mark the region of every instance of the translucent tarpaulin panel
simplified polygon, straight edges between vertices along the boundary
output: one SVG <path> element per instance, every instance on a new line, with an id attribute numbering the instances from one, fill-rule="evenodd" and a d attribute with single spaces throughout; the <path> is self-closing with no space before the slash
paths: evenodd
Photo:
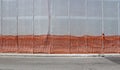
<path id="1" fill-rule="evenodd" d="M 102 21 L 103 20 L 97 19 L 87 19 L 86 27 L 87 31 L 86 29 L 86 35 L 95 36 L 100 36 L 102 32 L 102 23 L 101 25 Z"/>
<path id="2" fill-rule="evenodd" d="M 70 4 L 70 11 L 69 9 L 70 13 L 70 16 L 85 16 L 85 9 L 86 11 L 85 6 L 85 0 L 69 0 Z"/>
<path id="3" fill-rule="evenodd" d="M 0 37 L 2 33 L 1 32 L 1 23 L 2 25 L 1 20 L 1 15 L 0 18 Z"/>
<path id="4" fill-rule="evenodd" d="M 118 47 L 118 53 L 120 53 L 120 0 L 118 3 L 118 10 L 119 8 L 118 17 L 119 15 L 118 20 L 119 20 L 118 25 L 118 34 L 119 38 Z"/>
<path id="5" fill-rule="evenodd" d="M 117 20 L 113 19 L 108 20 L 110 19 L 106 20 L 104 20 L 104 32 L 105 36 L 103 41 L 104 45 L 104 52 L 109 53 L 113 53 L 117 52 L 118 48 L 117 49 L 118 45 L 118 41 L 119 39 L 117 38 L 120 38 L 116 35 L 118 35 L 118 20 L 116 19 Z"/>
<path id="6" fill-rule="evenodd" d="M 18 15 L 21 16 L 32 16 L 33 14 L 33 0 L 18 0 Z"/>
<path id="7" fill-rule="evenodd" d="M 48 9 L 48 2 L 50 5 L 49 1 L 51 0 L 34 0 L 34 13 L 35 17 L 34 22 L 34 53 L 47 53 L 49 51 L 47 45 L 46 45 L 48 41 L 47 38 L 48 38 L 47 35 L 49 30 L 48 27 L 48 18 L 49 10 L 48 12 L 49 7 Z"/>
<path id="8" fill-rule="evenodd" d="M 87 22 L 86 27 L 87 31 L 85 32 L 88 34 L 85 34 L 89 36 L 86 37 L 86 41 L 87 51 L 89 53 L 101 53 L 102 47 L 101 48 L 102 44 L 102 36 L 101 38 L 102 30 L 102 20 L 98 19 L 88 19 Z"/>
<path id="9" fill-rule="evenodd" d="M 106 17 L 116 17 L 117 19 L 118 11 L 118 6 L 116 1 L 106 1 L 104 0 L 103 3 L 103 16 Z"/>
<path id="10" fill-rule="evenodd" d="M 51 0 L 53 4 L 52 5 L 52 15 L 55 16 L 67 16 L 68 14 L 68 0 Z"/>
<path id="11" fill-rule="evenodd" d="M 118 35 L 120 35 L 120 23 L 118 23 Z M 119 20 L 120 20 L 120 19 L 119 18 Z"/>
<path id="12" fill-rule="evenodd" d="M 105 36 L 113 35 L 117 35 L 118 33 L 118 20 L 116 19 L 107 19 L 105 20 L 104 18 L 104 24 L 103 29 L 104 27 L 104 32 Z"/>
<path id="13" fill-rule="evenodd" d="M 45 49 L 48 49 L 46 45 L 45 46 L 46 43 L 48 31 L 48 19 L 46 18 L 35 18 L 34 23 L 34 53 L 45 53 L 49 51 Z"/>
<path id="14" fill-rule="evenodd" d="M 2 41 L 1 30 L 1 0 L 0 1 L 0 52 L 2 52 Z"/>
<path id="15" fill-rule="evenodd" d="M 90 17 L 101 17 L 102 15 L 102 0 L 87 0 L 87 16 Z M 85 1 L 86 0 L 84 0 L 84 1 Z M 80 10 L 81 10 L 81 9 L 80 8 Z"/>
<path id="16" fill-rule="evenodd" d="M 3 45 L 2 49 L 1 47 L 0 49 L 4 52 L 15 52 L 18 50 L 17 52 L 32 53 L 102 53 L 115 53 L 119 52 L 120 47 L 120 36 L 119 38 L 120 30 L 120 24 L 118 20 L 120 15 L 120 1 L 118 0 L 0 0 L 0 36 L 1 34 L 0 38 L 0 47 Z"/>
<path id="17" fill-rule="evenodd" d="M 84 36 L 86 33 L 86 26 L 85 22 L 86 24 L 85 19 L 71 19 L 70 22 L 70 30 L 71 38 L 70 36 L 71 49 L 70 51 L 71 53 L 75 53 L 86 52 L 86 45 Z M 82 50 L 81 51 L 81 49 L 82 49 Z"/>
<path id="18" fill-rule="evenodd" d="M 37 16 L 48 16 L 48 0 L 34 0 L 34 15 Z"/>
<path id="19" fill-rule="evenodd" d="M 2 8 L 1 7 L 2 3 L 1 5 L 1 0 L 0 1 L 0 20 L 1 18 L 1 14 Z"/>
<path id="20" fill-rule="evenodd" d="M 18 20 L 18 35 L 33 35 L 33 18 L 31 17 L 19 17 Z"/>
<path id="21" fill-rule="evenodd" d="M 119 2 L 119 0 L 103 0 L 106 1 L 117 2 Z"/>
<path id="22" fill-rule="evenodd" d="M 46 35 L 48 32 L 48 19 L 40 18 L 35 18 L 34 23 L 34 35 Z"/>
<path id="23" fill-rule="evenodd" d="M 70 38 L 69 34 L 70 36 L 69 26 L 68 19 L 52 19 L 51 28 L 51 35 L 54 35 L 50 37 L 52 38 L 49 38 L 53 40 L 52 41 L 51 43 L 53 43 L 49 45 L 53 46 L 51 48 L 51 53 L 69 53 L 70 43 Z"/>
<path id="24" fill-rule="evenodd" d="M 70 31 L 69 30 L 69 26 L 68 19 L 52 19 L 51 28 L 51 34 L 54 35 L 69 35 Z"/>
<path id="25" fill-rule="evenodd" d="M 10 18 L 12 17 L 8 18 L 3 18 L 2 23 L 2 35 L 15 35 L 13 36 L 17 35 L 17 19 L 15 18 Z"/>
<path id="26" fill-rule="evenodd" d="M 72 36 L 82 36 L 86 34 L 86 24 L 85 26 L 86 22 L 85 21 L 87 20 L 83 19 L 71 19 L 70 22 L 70 32 Z"/>
<path id="27" fill-rule="evenodd" d="M 17 4 L 17 0 L 2 0 L 2 16 L 5 17 L 16 17 L 17 15 L 17 7 L 16 9 Z"/>
<path id="28" fill-rule="evenodd" d="M 19 17 L 18 20 L 18 36 L 19 34 L 18 39 L 18 45 L 19 49 L 18 47 L 19 51 L 20 52 L 24 52 L 29 53 L 27 52 L 32 53 L 33 51 L 33 18 L 31 17 Z"/>
<path id="29" fill-rule="evenodd" d="M 17 19 L 15 18 L 6 18 L 8 17 L 2 19 L 2 36 L 3 34 L 2 39 L 2 51 L 5 52 L 16 52 L 17 50 L 17 36 L 16 38 L 17 32 Z"/>
<path id="30" fill-rule="evenodd" d="M 16 38 L 17 32 L 17 19 L 16 18 L 17 14 L 17 10 L 16 5 L 17 7 L 17 1 L 15 0 L 3 0 L 1 1 L 2 3 L 1 7 L 2 5 L 1 9 L 2 8 L 1 10 L 2 14 L 1 13 L 2 17 L 2 27 L 1 25 L 2 29 L 2 36 L 3 34 L 2 39 L 2 52 L 16 52 L 17 48 L 17 36 Z"/>

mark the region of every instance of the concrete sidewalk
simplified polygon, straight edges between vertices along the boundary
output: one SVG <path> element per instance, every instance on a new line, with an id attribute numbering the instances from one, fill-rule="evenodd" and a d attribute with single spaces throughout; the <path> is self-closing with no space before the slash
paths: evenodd
<path id="1" fill-rule="evenodd" d="M 0 56 L 0 70 L 120 70 L 120 57 L 22 57 L 16 56 L 14 57 L 8 56 L 2 57 L 4 56 Z"/>
<path id="2" fill-rule="evenodd" d="M 0 53 L 0 56 L 17 56 L 30 57 L 109 57 L 120 56 L 120 54 L 27 54 L 13 53 Z"/>

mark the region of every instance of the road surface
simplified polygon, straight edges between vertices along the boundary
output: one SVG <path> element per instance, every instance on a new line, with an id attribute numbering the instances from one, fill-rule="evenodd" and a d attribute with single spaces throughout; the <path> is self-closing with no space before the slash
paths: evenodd
<path id="1" fill-rule="evenodd" d="M 0 70 L 120 70 L 120 57 L 27 57 L 11 56 L 13 57 L 9 56 L 0 56 Z"/>

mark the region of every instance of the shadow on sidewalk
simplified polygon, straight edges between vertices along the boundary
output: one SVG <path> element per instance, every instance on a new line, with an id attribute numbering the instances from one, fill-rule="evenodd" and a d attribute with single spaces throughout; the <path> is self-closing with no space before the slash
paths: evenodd
<path id="1" fill-rule="evenodd" d="M 107 59 L 115 63 L 120 64 L 120 56 L 115 56 L 117 57 L 104 57 Z"/>

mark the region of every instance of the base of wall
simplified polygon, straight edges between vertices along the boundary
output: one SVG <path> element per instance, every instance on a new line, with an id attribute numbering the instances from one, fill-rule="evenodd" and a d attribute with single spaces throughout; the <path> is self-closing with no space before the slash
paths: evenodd
<path id="1" fill-rule="evenodd" d="M 76 37 L 78 36 L 62 35 L 33 35 L 35 36 L 31 35 L 24 35 L 20 36 L 0 36 L 0 53 L 26 53 L 39 54 L 43 54 L 41 53 L 46 54 L 98 54 L 115 53 L 120 53 L 120 36 L 90 36 L 82 36 Z"/>
<path id="2" fill-rule="evenodd" d="M 12 53 L 0 53 L 1 58 L 2 56 L 9 57 L 7 56 L 14 57 L 14 56 L 17 57 L 120 57 L 120 54 L 119 53 L 113 54 L 26 54 Z"/>

